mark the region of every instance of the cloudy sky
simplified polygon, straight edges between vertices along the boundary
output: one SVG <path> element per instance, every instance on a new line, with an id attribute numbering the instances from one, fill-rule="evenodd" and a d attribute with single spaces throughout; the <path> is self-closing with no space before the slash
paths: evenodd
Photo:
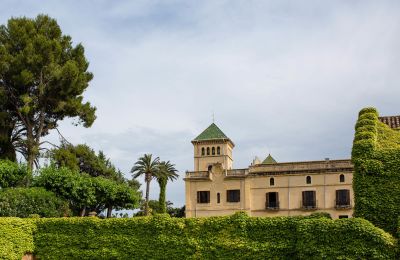
<path id="1" fill-rule="evenodd" d="M 292 161 L 349 158 L 357 113 L 363 107 L 375 105 L 383 116 L 400 114 L 399 98 L 400 94 L 400 1 L 390 1 L 173 1 L 30 1 L 0 0 L 0 23 L 4 24 L 9 18 L 22 16 L 33 17 L 42 12 L 56 18 L 64 33 L 70 35 L 75 43 L 83 43 L 94 77 L 84 97 L 97 107 L 97 120 L 90 129 L 72 126 L 70 121 L 62 122 L 61 127 L 62 134 L 73 144 L 86 143 L 96 150 L 103 150 L 128 177 L 130 169 L 139 156 L 150 153 L 175 163 L 182 178 L 168 186 L 167 199 L 173 201 L 176 206 L 184 206 L 184 171 L 193 169 L 193 149 L 190 141 L 210 124 L 214 112 L 217 125 L 235 142 L 234 159 L 235 168 L 247 167 L 255 155 L 263 158 L 270 152 L 279 162 Z M 153 183 L 150 197 L 158 198 L 158 187 Z M 57 135 L 53 134 L 47 139 L 57 141 Z"/>

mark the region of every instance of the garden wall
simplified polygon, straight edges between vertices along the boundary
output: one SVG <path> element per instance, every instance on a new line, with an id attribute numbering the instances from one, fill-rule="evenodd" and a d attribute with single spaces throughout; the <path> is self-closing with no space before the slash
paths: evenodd
<path id="1" fill-rule="evenodd" d="M 395 259 L 396 241 L 392 236 L 363 219 L 347 219 L 333 220 L 325 218 L 290 217 L 266 218 L 249 217 L 241 212 L 229 217 L 219 217 L 182 219 L 161 215 L 153 217 L 143 217 L 124 219 L 70 218 L 38 219 L 34 220 L 13 218 L 0 218 L 0 228 L 4 222 L 13 228 L 6 230 L 7 236 L 1 235 L 0 241 L 8 245 L 6 254 L 1 255 L 3 259 L 21 259 L 24 252 L 33 252 L 40 259 L 236 259 L 308 259 L 312 258 L 381 259 Z M 13 227 L 21 233 L 21 239 L 15 240 Z"/>

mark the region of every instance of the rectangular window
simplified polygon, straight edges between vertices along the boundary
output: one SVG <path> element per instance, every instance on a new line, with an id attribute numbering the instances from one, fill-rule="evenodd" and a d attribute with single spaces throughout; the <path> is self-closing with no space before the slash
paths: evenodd
<path id="1" fill-rule="evenodd" d="M 197 191 L 197 203 L 210 203 L 210 191 Z"/>
<path id="2" fill-rule="evenodd" d="M 308 209 L 312 209 L 316 208 L 316 191 L 303 191 L 302 194 L 302 204 L 303 208 Z"/>
<path id="3" fill-rule="evenodd" d="M 227 190 L 227 202 L 240 202 L 240 190 Z"/>
<path id="4" fill-rule="evenodd" d="M 339 219 L 348 218 L 348 215 L 339 215 Z"/>
<path id="5" fill-rule="evenodd" d="M 266 193 L 266 209 L 279 209 L 279 193 L 277 192 L 270 192 Z"/>
<path id="6" fill-rule="evenodd" d="M 217 203 L 220 203 L 220 193 L 217 193 Z"/>
<path id="7" fill-rule="evenodd" d="M 336 207 L 349 207 L 350 205 L 350 190 L 344 189 L 340 190 L 336 190 Z"/>

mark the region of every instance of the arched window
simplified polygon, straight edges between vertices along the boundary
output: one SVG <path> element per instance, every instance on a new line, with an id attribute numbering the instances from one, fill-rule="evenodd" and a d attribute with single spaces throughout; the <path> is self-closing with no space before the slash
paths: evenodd
<path id="1" fill-rule="evenodd" d="M 274 186 L 274 178 L 270 178 L 270 186 Z"/>
<path id="2" fill-rule="evenodd" d="M 345 182 L 345 177 L 342 173 L 340 176 L 340 182 Z"/>
<path id="3" fill-rule="evenodd" d="M 215 147 L 212 147 L 212 155 L 215 155 Z"/>
<path id="4" fill-rule="evenodd" d="M 306 177 L 306 182 L 307 184 L 311 184 L 311 177 L 309 176 Z"/>
<path id="5" fill-rule="evenodd" d="M 207 147 L 207 155 L 210 155 L 210 149 L 211 148 Z"/>
<path id="6" fill-rule="evenodd" d="M 218 145 L 217 150 L 217 155 L 220 155 L 220 147 Z"/>
<path id="7" fill-rule="evenodd" d="M 201 150 L 201 155 L 204 156 L 205 154 L 205 150 L 204 146 Z"/>

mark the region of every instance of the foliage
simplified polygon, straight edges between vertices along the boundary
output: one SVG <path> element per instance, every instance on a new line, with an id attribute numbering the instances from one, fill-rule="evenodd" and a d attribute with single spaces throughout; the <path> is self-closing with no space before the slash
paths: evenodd
<path id="1" fill-rule="evenodd" d="M 20 260 L 25 253 L 32 253 L 34 250 L 33 232 L 35 231 L 36 227 L 35 223 L 27 219 L 11 218 L 0 218 L 0 259 L 9 260 Z"/>
<path id="2" fill-rule="evenodd" d="M 112 164 L 110 160 L 106 158 L 105 154 L 101 150 L 97 155 L 95 151 L 85 144 L 75 145 L 77 146 L 64 142 L 63 142 L 59 148 L 53 149 L 49 152 L 49 156 L 54 163 L 59 167 L 67 167 L 67 168 L 89 174 L 91 176 L 96 177 L 100 176 L 116 180 L 117 181 L 123 181 L 123 174 L 115 168 Z"/>
<path id="3" fill-rule="evenodd" d="M 155 200 L 149 200 L 149 213 L 152 215 L 161 214 L 166 213 L 172 217 L 176 217 L 180 218 L 185 217 L 185 206 L 178 208 L 173 207 L 173 203 L 169 201 L 166 201 L 165 204 L 166 212 L 162 212 L 164 211 L 160 205 L 159 201 Z M 140 209 L 138 212 L 133 215 L 135 216 L 145 216 L 145 202 L 143 199 L 140 204 Z"/>
<path id="4" fill-rule="evenodd" d="M 360 111 L 358 120 L 356 124 L 356 128 L 352 152 L 352 161 L 355 167 L 355 171 L 353 181 L 353 187 L 355 195 L 355 216 L 364 218 L 370 221 L 375 225 L 393 234 L 396 234 L 397 226 L 397 222 L 400 215 L 400 132 L 392 129 L 378 120 L 378 112 L 373 108 L 366 108 Z"/>
<path id="5" fill-rule="evenodd" d="M 139 199 L 139 195 L 137 191 L 131 188 L 131 186 L 127 183 L 119 183 L 115 181 L 101 177 L 93 177 L 64 167 L 56 168 L 53 166 L 52 166 L 41 169 L 40 175 L 35 178 L 34 184 L 37 186 L 46 188 L 48 190 L 52 191 L 69 202 L 71 208 L 74 212 L 75 215 L 79 213 L 82 214 L 86 208 L 94 210 L 98 213 L 108 207 L 126 208 L 131 209 L 137 206 Z"/>
<path id="6" fill-rule="evenodd" d="M 6 98 L 1 111 L 7 113 L 13 127 L 13 134 L 17 141 L 15 146 L 28 162 L 28 166 L 31 170 L 34 162 L 37 158 L 42 144 L 41 138 L 49 133 L 49 131 L 57 127 L 58 121 L 68 117 L 79 117 L 78 123 L 83 123 L 84 127 L 89 127 L 95 119 L 95 108 L 88 102 L 83 102 L 83 94 L 93 76 L 88 70 L 88 62 L 85 57 L 83 45 L 79 44 L 74 47 L 70 36 L 63 35 L 57 21 L 45 15 L 38 15 L 34 20 L 25 17 L 9 19 L 7 25 L 0 26 L 0 91 Z"/>
<path id="7" fill-rule="evenodd" d="M 33 235 L 34 239 L 35 255 L 40 259 L 236 259 L 381 259 L 393 259 L 396 251 L 396 241 L 392 236 L 362 219 L 350 219 L 332 220 L 324 218 L 290 217 L 260 218 L 249 217 L 241 212 L 229 217 L 190 218 L 172 218 L 164 214 L 151 217 L 101 219 L 95 218 L 79 218 L 35 219 L 17 220 L 21 223 L 36 223 L 36 228 L 30 228 L 35 231 Z M 25 244 L 29 239 L 16 241 L 8 247 L 23 248 L 27 251 L 32 250 L 33 246 L 29 247 Z M 2 227 L 2 219 L 0 219 L 0 230 Z"/>
<path id="8" fill-rule="evenodd" d="M 27 177 L 28 179 L 28 171 L 26 166 L 21 164 L 17 164 L 17 163 L 6 160 L 0 160 L 0 188 L 4 188 L 21 186 L 25 184 Z"/>
<path id="9" fill-rule="evenodd" d="M 134 165 L 131 170 L 131 173 L 133 173 L 133 178 L 137 178 L 140 176 L 144 175 L 145 177 L 146 186 L 145 205 L 145 209 L 144 211 L 145 215 L 149 215 L 149 207 L 148 205 L 149 201 L 150 183 L 152 179 L 156 176 L 159 171 L 159 157 L 157 157 L 153 159 L 151 154 L 145 154 L 144 156 L 140 157 L 136 163 Z"/>
<path id="10" fill-rule="evenodd" d="M 59 198 L 53 193 L 42 188 L 9 188 L 0 190 L 0 216 L 15 217 L 32 217 L 32 215 L 37 215 L 41 217 L 60 217 L 69 215 L 69 210 L 67 202 Z"/>
<path id="11" fill-rule="evenodd" d="M 159 213 L 165 213 L 167 212 L 166 201 L 166 188 L 168 180 L 172 181 L 176 180 L 179 176 L 176 169 L 174 164 L 173 164 L 169 161 L 163 161 L 159 163 L 158 168 L 158 172 L 156 175 L 157 183 L 158 181 L 160 189 L 159 198 L 159 205 L 160 209 Z"/>

